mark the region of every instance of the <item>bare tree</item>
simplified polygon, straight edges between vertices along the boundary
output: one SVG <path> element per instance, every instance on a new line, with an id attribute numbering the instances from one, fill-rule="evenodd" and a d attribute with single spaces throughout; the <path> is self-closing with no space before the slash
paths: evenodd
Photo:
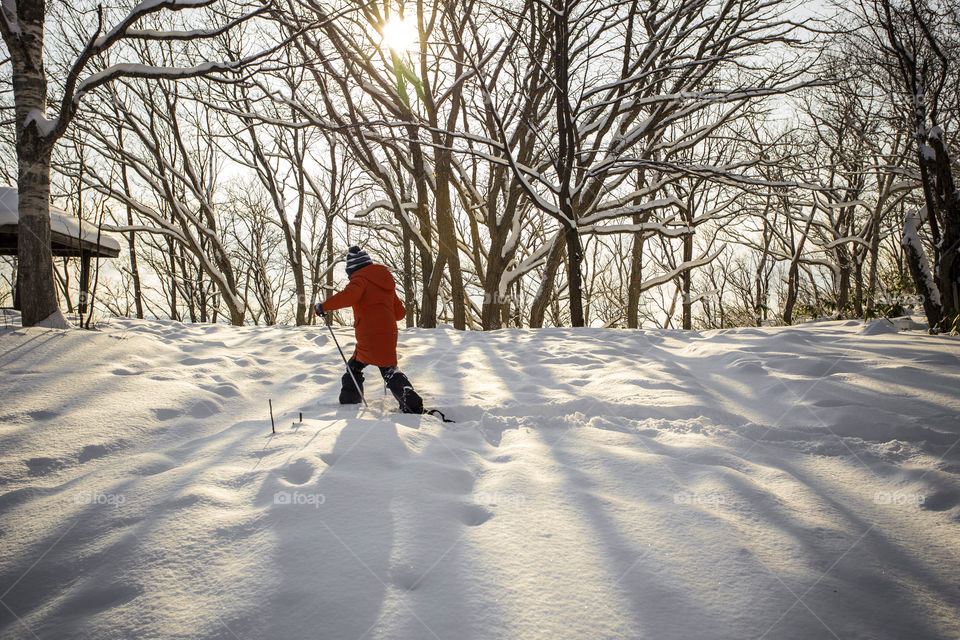
<path id="1" fill-rule="evenodd" d="M 162 234 L 168 238 L 171 275 L 176 273 L 177 263 L 187 260 L 183 252 L 188 253 L 199 269 L 198 278 L 206 277 L 216 288 L 233 324 L 244 324 L 245 306 L 220 213 L 217 195 L 220 170 L 225 160 L 214 141 L 219 132 L 211 113 L 201 102 L 180 95 L 175 86 L 161 80 L 148 83 L 124 83 L 122 96 L 114 89 L 103 96 L 120 119 L 103 128 L 88 127 L 100 150 L 111 162 L 128 167 L 136 174 L 136 180 L 145 186 L 143 195 L 152 198 L 156 204 L 152 205 L 106 175 L 96 173 L 88 174 L 85 178 L 91 186 L 136 212 L 138 219 L 146 220 L 149 224 L 121 225 L 114 228 L 119 231 Z M 121 147 L 114 131 L 126 131 L 125 144 Z M 188 292 L 192 296 L 206 290 L 200 282 Z"/>
<path id="2" fill-rule="evenodd" d="M 879 51 L 878 63 L 887 69 L 899 93 L 903 116 L 915 142 L 916 164 L 925 207 L 918 214 L 907 218 L 902 237 L 910 270 L 919 293 L 924 296 L 924 307 L 931 330 L 956 329 L 960 320 L 960 193 L 956 189 L 953 175 L 954 167 L 942 123 L 944 117 L 957 123 L 958 108 L 957 77 L 960 70 L 957 42 L 960 37 L 960 23 L 956 10 L 942 11 L 938 5 L 922 0 L 876 0 L 869 3 L 861 1 L 861 15 L 872 38 L 863 39 Z M 933 265 L 928 269 L 919 233 L 922 225 L 928 226 Z"/>
<path id="3" fill-rule="evenodd" d="M 162 31 L 136 28 L 144 18 L 163 12 L 213 7 L 217 0 L 177 0 L 145 1 L 135 6 L 108 28 L 106 22 L 108 18 L 101 4 L 96 11 L 96 24 L 62 79 L 57 114 L 48 119 L 48 83 L 50 79 L 45 67 L 44 46 L 48 3 L 31 0 L 5 0 L 0 11 L 0 32 L 6 45 L 12 65 L 18 171 L 19 213 L 18 255 L 23 325 L 32 326 L 59 311 L 53 284 L 50 244 L 50 183 L 51 155 L 54 144 L 63 136 L 77 112 L 82 97 L 96 88 L 121 77 L 174 79 L 205 76 L 241 68 L 254 58 L 223 62 L 209 62 L 189 68 L 166 68 L 137 64 L 113 64 L 93 73 L 88 72 L 91 62 L 110 51 L 118 51 L 128 42 L 176 42 L 212 38 L 265 11 L 263 6 L 233 18 L 209 10 L 205 18 L 220 24 L 212 28 L 177 31 Z"/>
<path id="4" fill-rule="evenodd" d="M 797 26 L 781 13 L 790 10 L 787 2 L 727 2 L 716 4 L 693 0 L 641 8 L 637 0 L 606 3 L 582 0 L 528 0 L 516 15 L 516 24 L 536 26 L 538 37 L 525 39 L 531 64 L 540 66 L 553 79 L 549 101 L 555 117 L 539 137 L 549 161 L 542 167 L 523 167 L 504 134 L 497 140 L 526 193 L 536 207 L 559 221 L 565 246 L 571 323 L 578 327 L 584 323 L 580 267 L 582 259 L 581 235 L 583 228 L 639 213 L 635 203 L 651 196 L 663 185 L 658 183 L 642 194 L 623 194 L 623 186 L 632 169 L 645 168 L 666 172 L 687 170 L 672 158 L 677 152 L 699 143 L 757 99 L 795 89 L 803 67 L 787 61 L 768 69 L 752 69 L 750 73 L 736 74 L 737 60 L 789 41 Z M 698 129 L 680 130 L 675 124 L 703 111 L 714 113 Z M 550 44 L 542 54 L 533 46 L 542 40 Z M 558 248 L 550 253 L 554 262 L 561 253 Z"/>

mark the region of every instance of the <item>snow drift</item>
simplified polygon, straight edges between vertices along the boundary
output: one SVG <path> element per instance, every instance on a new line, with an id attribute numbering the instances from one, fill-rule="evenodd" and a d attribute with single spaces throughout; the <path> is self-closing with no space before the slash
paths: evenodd
<path id="1" fill-rule="evenodd" d="M 401 365 L 427 400 L 458 421 L 448 426 L 431 417 L 400 415 L 371 377 L 369 410 L 335 405 L 342 365 L 327 333 L 317 328 L 240 328 L 112 319 L 100 332 L 0 328 L 0 635 L 4 638 L 585 638 L 943 638 L 960 636 L 960 341 L 898 330 L 892 323 L 825 322 L 790 328 L 696 332 L 549 329 L 462 333 L 444 328 L 401 332 Z M 271 434 L 268 399 L 273 402 L 277 434 Z"/>

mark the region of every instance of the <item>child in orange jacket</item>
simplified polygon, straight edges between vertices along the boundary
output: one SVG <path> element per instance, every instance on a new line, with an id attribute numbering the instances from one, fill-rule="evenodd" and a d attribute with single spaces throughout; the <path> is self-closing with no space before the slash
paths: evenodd
<path id="1" fill-rule="evenodd" d="M 367 253 L 355 245 L 348 249 L 346 268 L 350 283 L 341 291 L 315 306 L 316 314 L 324 318 L 327 312 L 351 306 L 354 313 L 354 324 L 357 343 L 355 352 L 348 362 L 349 371 L 343 375 L 339 400 L 341 404 L 356 404 L 362 401 L 364 375 L 362 371 L 368 365 L 378 366 L 382 376 L 404 413 L 424 414 L 423 400 L 414 390 L 408 378 L 398 369 L 396 348 L 398 336 L 396 323 L 407 315 L 403 304 L 396 294 L 394 279 L 386 267 L 375 264 Z"/>

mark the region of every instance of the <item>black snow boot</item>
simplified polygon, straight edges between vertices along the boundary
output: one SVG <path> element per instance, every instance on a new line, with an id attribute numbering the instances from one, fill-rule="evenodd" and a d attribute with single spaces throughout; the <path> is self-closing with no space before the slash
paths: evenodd
<path id="1" fill-rule="evenodd" d="M 381 372 L 388 387 L 398 402 L 400 410 L 404 413 L 420 414 L 424 413 L 423 403 L 421 398 L 414 390 L 408 378 L 394 366 L 387 368 L 382 368 Z"/>
<path id="2" fill-rule="evenodd" d="M 399 402 L 402 413 L 421 414 L 425 413 L 422 398 L 416 393 L 412 387 L 408 386 L 404 389 Z"/>
<path id="3" fill-rule="evenodd" d="M 361 404 L 362 398 L 364 377 L 362 372 L 354 370 L 353 376 L 356 378 L 356 385 L 349 372 L 342 375 L 342 387 L 339 398 L 340 404 Z"/>

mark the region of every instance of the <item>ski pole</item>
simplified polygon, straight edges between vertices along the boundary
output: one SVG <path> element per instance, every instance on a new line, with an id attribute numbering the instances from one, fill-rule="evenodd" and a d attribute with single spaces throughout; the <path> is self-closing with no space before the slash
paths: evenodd
<path id="1" fill-rule="evenodd" d="M 353 372 L 347 361 L 343 352 L 328 320 L 325 317 L 325 323 L 328 328 L 341 356 L 353 383 L 360 394 L 363 403 L 365 408 L 369 409 L 362 391 L 354 376 Z"/>

